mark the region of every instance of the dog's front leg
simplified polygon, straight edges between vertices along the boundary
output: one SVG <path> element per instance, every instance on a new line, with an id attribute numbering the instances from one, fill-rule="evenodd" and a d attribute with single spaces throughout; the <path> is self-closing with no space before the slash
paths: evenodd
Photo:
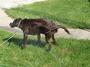
<path id="1" fill-rule="evenodd" d="M 22 48 L 25 48 L 27 44 L 27 41 L 28 35 L 24 33 L 23 38 L 23 43 Z"/>
<path id="2" fill-rule="evenodd" d="M 37 33 L 37 37 L 39 44 L 41 41 L 41 37 L 40 32 L 38 35 Z"/>

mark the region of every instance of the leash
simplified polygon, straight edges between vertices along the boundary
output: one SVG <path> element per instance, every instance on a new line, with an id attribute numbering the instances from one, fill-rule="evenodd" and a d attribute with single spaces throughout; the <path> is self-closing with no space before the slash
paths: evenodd
<path id="1" fill-rule="evenodd" d="M 17 31 L 15 31 L 13 35 L 9 37 L 9 38 L 2 43 L 1 42 L 0 47 L 7 42 L 16 35 Z M 22 20 L 20 20 L 17 26 L 18 28 L 20 25 Z"/>

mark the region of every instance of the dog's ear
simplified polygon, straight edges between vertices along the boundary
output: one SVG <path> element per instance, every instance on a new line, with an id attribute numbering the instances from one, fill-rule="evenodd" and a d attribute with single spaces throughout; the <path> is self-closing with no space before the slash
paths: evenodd
<path id="1" fill-rule="evenodd" d="M 22 20 L 22 18 L 17 18 L 18 20 Z"/>
<path id="2" fill-rule="evenodd" d="M 21 18 L 18 18 L 14 19 L 13 23 L 17 23 L 23 19 Z"/>

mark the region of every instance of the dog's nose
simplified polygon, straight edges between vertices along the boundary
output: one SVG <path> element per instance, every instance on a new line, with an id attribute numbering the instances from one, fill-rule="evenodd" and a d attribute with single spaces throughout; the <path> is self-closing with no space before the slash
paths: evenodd
<path id="1" fill-rule="evenodd" d="M 11 26 L 11 22 L 9 25 Z"/>
<path id="2" fill-rule="evenodd" d="M 8 24 L 12 27 L 12 23 Z"/>

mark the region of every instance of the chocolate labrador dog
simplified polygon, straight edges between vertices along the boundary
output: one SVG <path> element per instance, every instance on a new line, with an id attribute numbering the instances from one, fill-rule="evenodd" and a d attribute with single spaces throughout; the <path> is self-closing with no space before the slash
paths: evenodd
<path id="1" fill-rule="evenodd" d="M 23 32 L 23 36 L 24 36 L 23 40 L 23 44 L 22 47 L 24 48 L 25 47 L 27 43 L 27 39 L 28 35 L 37 35 L 39 43 L 40 41 L 40 34 L 44 34 L 45 35 L 45 39 L 49 46 L 49 51 L 51 49 L 51 45 L 52 43 L 55 44 L 55 40 L 54 35 L 58 30 L 59 28 L 63 28 L 69 35 L 70 33 L 65 27 L 58 25 L 57 25 L 51 21 L 49 21 L 45 19 L 37 18 L 39 19 L 25 19 L 17 18 L 11 23 L 10 24 L 10 25 L 13 29 L 13 27 L 17 27 L 21 29 Z"/>

